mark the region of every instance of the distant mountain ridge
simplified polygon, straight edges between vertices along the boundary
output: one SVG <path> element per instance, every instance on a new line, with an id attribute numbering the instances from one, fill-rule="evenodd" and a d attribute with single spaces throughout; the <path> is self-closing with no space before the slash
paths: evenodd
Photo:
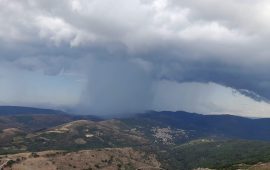
<path id="1" fill-rule="evenodd" d="M 101 119 L 96 116 L 88 115 L 75 115 L 67 113 L 63 111 L 50 109 L 36 108 L 32 107 L 10 106 L 0 106 L 0 131 L 7 128 L 19 128 L 26 131 L 33 131 L 51 127 L 77 120 L 85 119 L 86 120 L 91 120 L 96 121 Z"/>
<path id="2" fill-rule="evenodd" d="M 124 122 L 128 125 L 134 127 L 142 127 L 145 131 L 149 131 L 154 127 L 161 127 L 165 128 L 167 127 L 189 131 L 192 138 L 206 137 L 229 138 L 270 141 L 270 118 L 253 119 L 231 115 L 205 115 L 194 113 L 190 113 L 182 111 L 173 112 L 167 111 L 158 112 L 154 111 L 148 111 L 150 112 L 139 114 L 129 116 L 131 117 L 117 118 L 117 119 Z M 17 126 L 27 128 L 27 127 L 36 129 L 59 125 L 65 123 L 76 120 L 92 120 L 97 121 L 104 120 L 97 116 L 87 115 L 81 115 L 69 114 L 62 111 L 50 109 L 44 109 L 28 107 L 12 106 L 0 106 L 0 120 L 4 120 L 0 123 L 0 127 L 8 127 L 12 128 Z M 10 118 L 3 118 L 7 116 Z"/>
<path id="3" fill-rule="evenodd" d="M 205 115 L 194 113 L 190 113 L 182 111 L 173 112 L 165 111 L 160 112 L 150 112 L 142 114 L 139 114 L 131 118 L 124 119 L 130 123 L 139 124 L 147 126 L 157 125 L 161 127 L 170 127 L 180 129 L 188 130 L 196 132 L 194 135 L 203 137 L 208 136 L 220 137 L 229 138 L 246 139 L 257 140 L 265 140 L 270 141 L 270 118 L 266 118 L 254 119 L 242 117 L 231 115 Z"/>
<path id="4" fill-rule="evenodd" d="M 14 106 L 0 106 L 0 115 L 12 115 L 29 114 L 67 114 L 64 111 L 49 109 L 36 108 L 32 107 Z"/>

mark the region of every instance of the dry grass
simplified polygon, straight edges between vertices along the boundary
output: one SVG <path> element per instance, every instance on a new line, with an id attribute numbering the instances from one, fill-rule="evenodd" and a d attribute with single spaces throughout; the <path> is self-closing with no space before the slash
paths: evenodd
<path id="1" fill-rule="evenodd" d="M 250 170 L 270 170 L 270 163 L 260 163 L 258 164 L 253 166 L 248 169 Z"/>
<path id="2" fill-rule="evenodd" d="M 11 155 L 3 156 L 0 157 L 0 162 L 2 163 L 8 160 L 12 160 L 15 162 L 9 167 L 5 167 L 4 170 L 37 170 L 35 169 L 44 170 L 63 170 L 72 169 L 77 170 L 90 169 L 94 170 L 98 169 L 109 170 L 114 170 L 130 168 L 131 169 L 159 169 L 160 163 L 156 159 L 154 155 L 147 155 L 146 153 L 129 148 L 106 148 L 108 149 L 90 150 L 85 150 L 74 152 L 67 153 L 63 151 L 49 151 L 39 152 L 35 154 L 29 153 L 23 153 Z"/>

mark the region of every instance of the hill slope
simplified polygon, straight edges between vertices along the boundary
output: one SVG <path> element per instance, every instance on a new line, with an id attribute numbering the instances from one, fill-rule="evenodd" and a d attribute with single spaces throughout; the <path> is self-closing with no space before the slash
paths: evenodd
<path id="1" fill-rule="evenodd" d="M 232 138 L 239 139 L 262 140 L 270 140 L 270 118 L 260 119 L 253 119 L 236 116 L 230 115 L 204 115 L 179 111 L 177 112 L 151 112 L 143 114 L 139 114 L 131 118 L 123 119 L 126 123 L 132 126 L 137 127 L 141 126 L 145 128 L 145 130 L 150 129 L 154 126 L 165 127 L 170 127 L 176 129 L 181 129 L 190 132 L 190 137 L 194 138 L 203 137 L 207 137 Z"/>
<path id="2" fill-rule="evenodd" d="M 34 108 L 30 107 L 10 106 L 0 106 L 0 131 L 7 128 L 18 128 L 23 130 L 24 131 L 30 132 L 38 130 L 55 126 L 65 123 L 80 119 L 95 120 L 102 120 L 98 118 L 99 117 L 89 115 L 89 116 L 74 115 L 66 113 L 62 111 L 49 109 Z"/>
<path id="3" fill-rule="evenodd" d="M 135 150 L 131 148 L 114 148 L 112 149 L 88 150 L 84 150 L 77 152 L 69 152 L 69 153 L 61 151 L 47 151 L 35 153 L 23 153 L 11 155 L 4 156 L 0 157 L 0 164 L 4 165 L 4 169 L 7 170 L 39 169 L 40 170 L 66 170 L 70 169 L 79 170 L 86 170 L 93 169 L 91 170 L 103 169 L 110 170 L 125 169 L 158 170 L 160 165 L 153 154 L 148 154 L 144 152 Z"/>

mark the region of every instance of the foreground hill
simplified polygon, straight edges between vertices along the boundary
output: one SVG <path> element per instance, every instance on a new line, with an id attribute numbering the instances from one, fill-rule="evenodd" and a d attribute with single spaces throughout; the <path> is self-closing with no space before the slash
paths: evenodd
<path id="1" fill-rule="evenodd" d="M 144 138 L 143 134 L 136 131 L 132 131 L 128 126 L 120 121 L 116 120 L 109 120 L 96 122 L 87 120 L 80 120 L 61 125 L 56 127 L 45 130 L 39 132 L 33 133 L 21 138 L 21 141 L 17 142 L 17 145 L 26 146 L 28 150 L 33 151 L 37 151 L 51 149 L 77 150 L 81 149 L 98 148 L 137 146 L 145 145 L 149 144 L 148 138 Z"/>
<path id="2" fill-rule="evenodd" d="M 267 162 L 270 162 L 270 143 L 268 142 L 255 141 L 237 140 L 212 140 L 202 139 L 200 140 L 196 140 L 180 145 L 173 146 L 169 147 L 164 151 L 158 151 L 159 160 L 162 162 L 162 166 L 166 169 L 194 169 L 200 167 L 214 169 L 232 170 L 241 169 L 248 169 L 254 166 L 254 164 L 259 164 Z M 267 167 L 270 169 L 270 166 Z"/>
<path id="3" fill-rule="evenodd" d="M 0 163 L 5 170 L 27 170 L 31 169 L 46 170 L 66 170 L 70 169 L 77 170 L 87 170 L 91 169 L 94 170 L 101 169 L 105 170 L 124 169 L 131 169 L 152 170 L 156 170 L 160 169 L 160 163 L 156 160 L 155 155 L 135 150 L 131 148 L 115 148 L 111 149 L 87 150 L 82 150 L 78 152 L 53 151 L 48 151 L 33 153 L 24 153 L 16 154 L 12 155 L 0 156 Z"/>

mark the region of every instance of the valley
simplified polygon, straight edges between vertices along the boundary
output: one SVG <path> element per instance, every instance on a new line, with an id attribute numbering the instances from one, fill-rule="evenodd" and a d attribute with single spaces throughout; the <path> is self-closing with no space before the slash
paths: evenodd
<path id="1" fill-rule="evenodd" d="M 185 170 L 202 168 L 217 169 L 255 169 L 259 167 L 263 168 L 268 167 L 270 160 L 270 143 L 267 136 L 270 132 L 270 123 L 269 119 L 251 119 L 228 115 L 214 116 L 206 116 L 192 113 L 180 112 L 151 112 L 143 114 L 138 114 L 131 117 L 111 119 L 105 119 L 88 116 L 75 116 L 64 113 L 55 113 L 29 114 L 25 113 L 16 113 L 6 116 L 0 117 L 4 121 L 0 121 L 1 132 L 0 135 L 0 160 L 3 169 L 87 169 L 169 169 L 167 170 L 181 169 Z M 252 130 L 246 131 L 252 127 Z"/>

